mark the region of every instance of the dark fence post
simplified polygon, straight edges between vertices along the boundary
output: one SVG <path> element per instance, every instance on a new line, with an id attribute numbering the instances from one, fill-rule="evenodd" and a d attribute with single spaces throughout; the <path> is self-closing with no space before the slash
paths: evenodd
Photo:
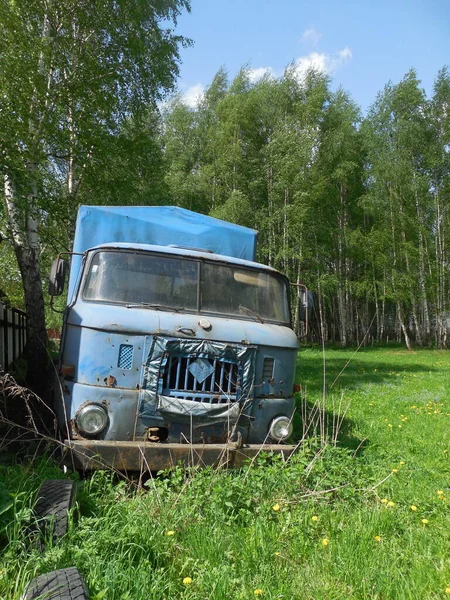
<path id="1" fill-rule="evenodd" d="M 9 308 L 0 301 L 0 369 L 7 371 L 12 362 L 23 354 L 26 342 L 26 314 L 21 310 L 14 308 Z"/>

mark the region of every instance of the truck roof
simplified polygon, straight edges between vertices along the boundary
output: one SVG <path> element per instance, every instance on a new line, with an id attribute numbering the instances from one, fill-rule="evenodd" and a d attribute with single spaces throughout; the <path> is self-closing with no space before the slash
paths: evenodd
<path id="1" fill-rule="evenodd" d="M 165 246 L 174 244 L 210 250 L 215 253 L 254 261 L 256 254 L 257 231 L 176 206 L 91 206 L 83 205 L 79 207 L 73 247 L 74 252 L 83 252 L 89 248 L 107 242 L 123 242 L 133 244 L 139 243 Z"/>
<path id="2" fill-rule="evenodd" d="M 199 258 L 246 267 L 255 268 L 271 272 L 275 274 L 281 274 L 275 269 L 261 263 L 214 253 L 210 251 L 196 248 L 190 248 L 185 246 L 179 247 L 174 245 L 168 246 L 121 242 L 113 242 L 109 243 L 103 243 L 88 249 L 90 251 L 100 249 L 121 249 L 152 252 L 170 254 L 180 256 L 188 256 L 192 258 Z"/>
<path id="3" fill-rule="evenodd" d="M 135 248 L 139 244 L 161 246 L 167 248 L 174 244 L 197 249 L 202 248 L 222 257 L 231 257 L 254 262 L 256 254 L 257 232 L 254 230 L 175 206 L 103 206 L 83 205 L 79 207 L 75 232 L 69 281 L 68 302 L 72 298 L 76 283 L 80 275 L 82 263 L 80 254 L 98 245 L 123 243 Z M 187 254 L 185 248 L 179 254 Z"/>

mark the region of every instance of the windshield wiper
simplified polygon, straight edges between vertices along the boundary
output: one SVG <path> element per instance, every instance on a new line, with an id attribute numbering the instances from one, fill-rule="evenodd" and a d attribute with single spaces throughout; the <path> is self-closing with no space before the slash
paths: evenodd
<path id="1" fill-rule="evenodd" d="M 254 311 L 251 309 L 247 307 L 241 305 L 239 306 L 239 310 L 240 310 L 248 315 L 253 317 L 259 321 L 260 323 L 264 323 L 263 319 Z"/>
<path id="2" fill-rule="evenodd" d="M 125 308 L 142 308 L 140 307 L 163 311 L 167 311 L 180 312 L 186 310 L 182 307 L 176 308 L 168 305 L 148 303 L 144 302 L 133 304 L 127 304 Z"/>

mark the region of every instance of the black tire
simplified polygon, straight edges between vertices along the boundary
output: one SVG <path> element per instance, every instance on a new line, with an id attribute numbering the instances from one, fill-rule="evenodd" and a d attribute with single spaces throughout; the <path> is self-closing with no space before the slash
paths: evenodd
<path id="1" fill-rule="evenodd" d="M 21 600 L 89 600 L 89 594 L 85 583 L 81 575 L 75 567 L 70 567 L 45 574 L 33 579 L 27 587 L 25 592 Z"/>
<path id="2" fill-rule="evenodd" d="M 46 536 L 50 535 L 54 543 L 67 533 L 68 525 L 68 512 L 75 502 L 76 488 L 75 482 L 71 480 L 47 480 L 41 485 L 34 510 L 39 530 Z"/>

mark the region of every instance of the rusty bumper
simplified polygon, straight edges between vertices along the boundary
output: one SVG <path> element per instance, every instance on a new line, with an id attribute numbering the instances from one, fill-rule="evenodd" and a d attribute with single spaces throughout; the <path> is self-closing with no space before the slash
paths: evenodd
<path id="1" fill-rule="evenodd" d="M 248 445 L 241 446 L 232 443 L 224 444 L 186 444 L 141 442 L 85 441 L 66 440 L 64 444 L 66 452 L 64 463 L 69 467 L 86 471 L 110 468 L 120 471 L 156 471 L 172 467 L 181 464 L 186 467 L 197 466 L 201 467 L 212 466 L 224 466 L 232 468 L 239 468 L 262 452 L 280 454 L 287 459 L 295 450 L 297 446 L 280 444 Z"/>

